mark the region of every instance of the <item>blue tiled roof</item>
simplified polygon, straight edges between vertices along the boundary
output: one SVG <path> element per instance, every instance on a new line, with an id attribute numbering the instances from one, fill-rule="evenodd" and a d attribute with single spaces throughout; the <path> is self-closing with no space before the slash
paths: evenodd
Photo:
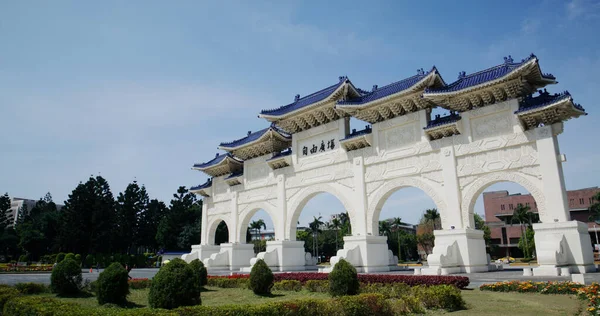
<path id="1" fill-rule="evenodd" d="M 339 82 L 324 89 L 301 98 L 297 98 L 293 103 L 274 109 L 267 110 L 263 110 L 259 113 L 262 115 L 275 116 L 280 116 L 294 111 L 323 100 L 329 96 L 342 85 L 347 82 L 350 82 L 347 77 L 340 77 Z"/>
<path id="2" fill-rule="evenodd" d="M 200 185 L 194 186 L 190 188 L 190 191 L 194 191 L 203 189 L 208 188 L 212 186 L 212 179 L 209 178 L 205 183 Z"/>
<path id="3" fill-rule="evenodd" d="M 240 161 L 234 157 L 229 153 L 224 153 L 226 154 L 216 154 L 215 158 L 207 162 L 203 163 L 194 164 L 193 167 L 201 169 L 216 165 L 228 157 Z"/>
<path id="4" fill-rule="evenodd" d="M 343 139 L 340 140 L 343 140 L 341 141 L 346 140 L 363 135 L 371 134 L 372 130 L 371 126 L 367 125 L 365 128 L 365 129 L 357 131 L 356 129 L 353 129 L 352 132 Z"/>
<path id="5" fill-rule="evenodd" d="M 424 129 L 428 129 L 459 121 L 462 117 L 457 113 L 451 112 L 451 114 L 446 116 L 441 117 L 440 115 L 437 115 L 433 121 L 432 119 Z"/>
<path id="6" fill-rule="evenodd" d="M 278 158 L 291 155 L 292 153 L 291 147 L 280 152 L 276 153 L 272 156 L 273 157 L 267 160 L 270 160 L 276 159 Z"/>
<path id="7" fill-rule="evenodd" d="M 341 101 L 336 104 L 341 105 L 359 105 L 374 101 L 397 93 L 408 89 L 413 86 L 433 72 L 437 72 L 437 70 L 434 66 L 430 71 L 425 73 L 421 70 L 417 75 L 398 81 L 383 87 L 378 88 L 373 91 L 369 92 L 362 96 L 352 99 L 345 101 Z"/>
<path id="8" fill-rule="evenodd" d="M 291 141 L 291 136 L 285 132 L 273 125 L 271 126 L 256 132 L 249 132 L 247 136 L 240 139 L 229 142 L 224 142 L 218 145 L 224 147 L 233 148 L 237 147 L 253 142 L 261 137 L 271 129 L 278 133 L 282 136 L 290 139 Z"/>
<path id="9" fill-rule="evenodd" d="M 453 92 L 465 89 L 504 77 L 528 62 L 533 59 L 538 58 L 532 53 L 528 58 L 524 59 L 520 62 L 514 63 L 511 57 L 505 57 L 505 62 L 501 64 L 472 74 L 466 75 L 465 72 L 460 72 L 458 80 L 440 89 L 426 89 L 424 93 L 442 93 Z M 552 74 L 542 74 L 540 70 L 540 73 L 544 79 L 552 80 L 556 79 Z"/>
<path id="10" fill-rule="evenodd" d="M 243 170 L 240 170 L 240 171 L 233 173 L 227 177 L 226 176 L 225 180 L 235 178 L 241 176 L 243 176 Z"/>
<path id="11" fill-rule="evenodd" d="M 551 94 L 544 89 L 539 91 L 539 95 L 535 97 L 531 96 L 526 97 L 519 105 L 519 110 L 515 111 L 515 114 L 546 106 L 555 103 L 564 99 L 573 99 L 568 91 L 564 91 L 563 93 Z M 580 104 L 573 103 L 574 107 L 580 111 L 585 112 L 585 110 Z"/>

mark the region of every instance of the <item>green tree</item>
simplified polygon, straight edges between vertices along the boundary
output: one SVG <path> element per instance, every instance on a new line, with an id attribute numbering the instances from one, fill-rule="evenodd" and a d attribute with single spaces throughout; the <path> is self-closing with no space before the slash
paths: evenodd
<path id="1" fill-rule="evenodd" d="M 153 199 L 149 201 L 146 209 L 139 215 L 138 224 L 138 241 L 139 245 L 145 248 L 149 252 L 157 252 L 159 247 L 156 239 L 158 228 L 162 218 L 164 217 L 167 212 L 167 207 L 165 203 L 156 199 Z M 198 231 L 200 226 L 198 225 Z"/>
<path id="2" fill-rule="evenodd" d="M 519 223 L 521 231 L 521 236 L 525 236 L 524 228 L 524 224 L 530 223 L 529 224 L 531 227 L 531 218 L 530 207 L 519 203 L 515 209 L 514 208 L 513 214 L 511 218 L 511 222 L 515 223 Z M 531 258 L 531 254 L 529 251 L 528 239 L 526 237 L 524 240 L 525 244 L 524 251 L 524 256 L 527 258 Z"/>
<path id="3" fill-rule="evenodd" d="M 432 249 L 433 249 L 435 238 L 434 234 L 432 233 L 427 232 L 416 236 L 416 240 L 419 245 L 423 248 L 426 254 L 429 254 Z"/>
<path id="4" fill-rule="evenodd" d="M 19 246 L 29 254 L 32 260 L 36 261 L 40 259 L 42 255 L 53 252 L 57 248 L 57 240 L 59 220 L 59 214 L 57 210 L 56 205 L 52 200 L 51 194 L 47 193 L 44 198 L 39 199 L 33 208 L 23 216 L 17 225 L 16 230 L 19 240 Z"/>
<path id="5" fill-rule="evenodd" d="M 441 218 L 439 213 L 436 208 L 432 208 L 434 209 L 427 209 L 425 212 L 424 216 L 425 220 L 433 225 L 433 229 L 436 230 L 438 229 L 438 225 L 440 221 Z"/>
<path id="6" fill-rule="evenodd" d="M 518 248 L 522 250 L 525 255 L 526 259 L 532 258 L 532 255 L 535 251 L 534 231 L 532 227 L 527 227 L 525 232 L 520 238 L 518 244 Z"/>
<path id="7" fill-rule="evenodd" d="M 7 257 L 15 258 L 19 254 L 19 250 L 18 245 L 19 240 L 13 227 L 8 227 L 12 224 L 10 211 L 11 205 L 11 200 L 7 193 L 3 194 L 5 195 L 0 196 L 0 253 Z"/>
<path id="8" fill-rule="evenodd" d="M 388 236 L 388 239 L 391 232 L 391 226 L 389 221 L 385 220 L 383 221 L 379 221 L 379 235 L 382 236 Z"/>
<path id="9" fill-rule="evenodd" d="M 140 239 L 139 233 L 139 219 L 142 213 L 147 210 L 149 202 L 149 197 L 144 186 L 139 186 L 135 180 L 126 187 L 124 192 L 119 193 L 117 198 L 116 217 L 116 221 L 117 249 L 121 252 L 128 253 L 137 253 L 135 246 Z"/>
<path id="10" fill-rule="evenodd" d="M 191 225 L 196 225 L 201 214 L 201 203 L 196 200 L 195 194 L 189 192 L 184 186 L 180 186 L 170 203 L 170 206 L 161 220 L 157 230 L 156 239 L 159 246 L 164 249 L 177 250 L 188 250 L 191 246 L 190 240 L 185 238 L 180 239 L 181 234 L 189 234 L 189 228 L 186 232 L 186 226 Z M 181 242 L 183 240 L 185 244 Z"/>
<path id="11" fill-rule="evenodd" d="M 60 212 L 60 218 L 61 226 L 59 236 L 60 248 L 64 251 L 69 251 L 82 254 L 93 253 L 109 253 L 113 252 L 115 219 L 115 201 L 108 182 L 101 176 L 90 177 L 86 183 L 80 183 L 69 196 L 64 207 Z"/>
<path id="12" fill-rule="evenodd" d="M 321 220 L 322 218 L 320 215 L 319 217 L 313 216 L 313 221 L 309 224 L 309 228 L 311 232 L 313 235 L 313 256 L 318 257 L 319 257 L 318 252 L 318 234 L 320 231 L 321 226 L 325 223 Z"/>
<path id="13" fill-rule="evenodd" d="M 401 227 L 405 225 L 406 225 L 401 219 L 400 217 L 393 217 L 391 225 L 392 225 L 392 229 L 396 232 L 397 241 L 398 245 L 398 258 L 402 258 L 400 235 Z"/>
<path id="14" fill-rule="evenodd" d="M 265 229 L 266 231 L 266 225 L 264 221 L 265 220 L 260 219 L 256 221 L 252 221 L 249 226 L 249 228 L 253 230 L 257 233 L 259 242 L 258 245 L 259 246 L 258 249 L 259 253 L 261 251 L 260 242 L 261 239 L 260 236 L 261 229 Z"/>
<path id="15" fill-rule="evenodd" d="M 600 191 L 593 196 L 592 200 L 595 201 L 593 204 L 591 204 L 588 210 L 590 215 L 589 217 L 589 221 L 591 222 L 595 222 L 600 224 Z"/>
<path id="16" fill-rule="evenodd" d="M 225 222 L 226 221 L 221 221 L 217 227 L 215 235 L 215 243 L 216 245 L 220 245 L 221 243 L 225 243 L 229 242 L 229 232 L 228 227 Z"/>
<path id="17" fill-rule="evenodd" d="M 475 229 L 482 230 L 484 233 L 484 240 L 486 245 L 489 249 L 492 245 L 491 244 L 491 232 L 490 228 L 486 225 L 485 226 L 485 222 L 483 219 L 479 214 L 475 213 L 474 216 L 475 225 Z"/>
<path id="18" fill-rule="evenodd" d="M 334 217 L 330 223 L 330 228 L 334 230 L 335 232 L 335 247 L 336 253 L 339 248 L 338 247 L 338 239 L 339 231 L 342 226 L 342 222 L 336 217 Z"/>

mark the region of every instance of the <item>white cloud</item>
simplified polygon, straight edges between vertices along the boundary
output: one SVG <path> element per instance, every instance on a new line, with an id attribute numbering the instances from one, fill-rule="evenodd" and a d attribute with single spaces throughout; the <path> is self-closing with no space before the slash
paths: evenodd
<path id="1" fill-rule="evenodd" d="M 600 17 L 600 2 L 591 0 L 572 0 L 566 4 L 566 8 L 567 18 L 570 20 L 579 19 L 579 18 L 587 20 Z"/>

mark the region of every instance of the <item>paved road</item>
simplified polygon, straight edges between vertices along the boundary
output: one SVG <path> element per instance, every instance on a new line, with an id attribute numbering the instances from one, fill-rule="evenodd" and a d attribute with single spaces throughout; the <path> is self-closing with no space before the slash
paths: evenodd
<path id="1" fill-rule="evenodd" d="M 478 287 L 482 284 L 510 280 L 523 280 L 546 281 L 565 281 L 570 280 L 570 277 L 538 277 L 532 276 L 526 277 L 522 275 L 522 267 L 513 267 L 507 266 L 504 270 L 493 272 L 462 274 L 454 274 L 458 275 L 470 277 L 470 283 L 469 288 L 474 288 Z M 12 284 L 24 282 L 30 282 L 50 284 L 50 274 L 0 274 L 0 284 Z M 159 269 L 153 268 L 147 269 L 133 269 L 129 274 L 134 278 L 152 278 Z M 83 279 L 93 281 L 97 279 L 99 274 L 95 269 L 91 273 L 87 270 L 82 270 L 83 274 Z M 585 274 L 586 283 L 596 282 L 600 282 L 600 272 Z M 227 270 L 209 270 L 209 275 L 228 275 L 232 273 Z M 389 272 L 384 274 L 401 274 L 412 275 L 414 270 L 409 270 Z"/>

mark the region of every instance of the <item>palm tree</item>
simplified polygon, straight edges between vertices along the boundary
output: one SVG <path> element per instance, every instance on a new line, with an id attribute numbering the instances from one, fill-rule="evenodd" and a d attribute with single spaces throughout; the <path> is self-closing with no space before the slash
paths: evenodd
<path id="1" fill-rule="evenodd" d="M 523 237 L 525 241 L 525 257 L 529 257 L 528 239 L 523 229 L 523 224 L 528 223 L 530 227 L 532 225 L 529 210 L 530 212 L 530 207 L 519 203 L 515 209 L 514 208 L 513 214 L 511 218 L 511 222 L 515 223 L 516 222 L 520 223 L 521 231 Z"/>
<path id="2" fill-rule="evenodd" d="M 400 234 L 400 227 L 406 224 L 404 223 L 403 223 L 400 217 L 394 217 L 392 221 L 392 228 L 396 231 L 397 235 L 398 249 L 398 257 L 401 258 L 401 253 Z"/>
<path id="3" fill-rule="evenodd" d="M 321 221 L 322 217 L 320 215 L 317 219 L 317 217 L 313 216 L 314 220 L 308 225 L 310 229 L 313 234 L 313 255 L 315 255 L 318 259 L 318 243 L 317 239 L 320 228 L 320 227 L 325 223 Z"/>
<path id="4" fill-rule="evenodd" d="M 257 232 L 258 237 L 259 241 L 261 239 L 260 236 L 261 228 L 266 230 L 266 225 L 264 221 L 265 220 L 260 219 L 259 220 L 251 222 L 249 227 Z M 260 249 L 259 250 L 260 252 Z"/>
<path id="5" fill-rule="evenodd" d="M 349 214 L 348 212 L 344 212 L 339 214 L 339 218 L 341 223 L 341 227 L 345 229 L 346 227 L 347 229 L 347 233 L 350 234 L 351 232 L 350 230 L 351 228 Z"/>
<path id="6" fill-rule="evenodd" d="M 338 246 L 338 236 L 339 228 L 340 228 L 342 224 L 340 220 L 336 217 L 337 218 L 333 218 L 329 225 L 334 230 L 335 230 L 336 235 L 335 236 L 335 246 L 336 252 L 337 254 Z"/>
<path id="7" fill-rule="evenodd" d="M 438 229 L 437 227 L 437 223 L 440 218 L 440 215 L 436 208 L 432 208 L 434 209 L 428 209 L 425 211 L 424 218 L 425 218 L 427 222 L 432 223 L 433 225 L 434 230 Z"/>
<path id="8" fill-rule="evenodd" d="M 391 226 L 389 222 L 390 221 L 384 220 L 386 221 L 379 221 L 379 235 L 382 236 L 389 236 L 389 235 L 391 232 Z"/>

